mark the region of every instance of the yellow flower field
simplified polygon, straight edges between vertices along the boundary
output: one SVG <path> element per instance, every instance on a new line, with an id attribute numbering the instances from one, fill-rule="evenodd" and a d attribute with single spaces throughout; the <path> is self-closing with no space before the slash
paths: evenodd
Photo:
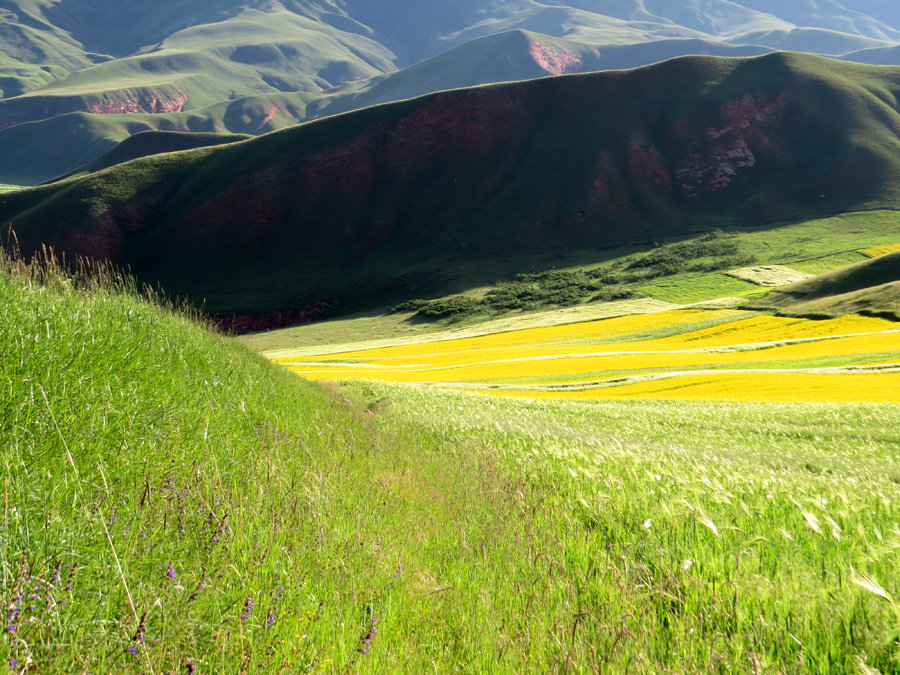
<path id="1" fill-rule="evenodd" d="M 794 373 L 739 373 L 730 372 L 685 375 L 659 380 L 650 380 L 616 387 L 571 391 L 488 391 L 516 397 L 562 400 L 615 399 L 719 400 L 752 402 L 756 401 L 781 402 L 900 403 L 900 372 L 844 374 Z"/>
<path id="2" fill-rule="evenodd" d="M 873 258 L 897 251 L 900 251 L 900 243 L 895 244 L 891 244 L 867 248 L 859 250 L 859 252 L 871 258 Z"/>
<path id="3" fill-rule="evenodd" d="M 680 309 L 559 326 L 527 329 L 460 339 L 281 359 L 277 361 L 292 371 L 313 380 L 360 380 L 445 385 L 537 398 L 633 398 L 782 401 L 900 401 L 900 324 L 884 319 L 854 315 L 822 321 L 759 315 L 732 310 Z"/>

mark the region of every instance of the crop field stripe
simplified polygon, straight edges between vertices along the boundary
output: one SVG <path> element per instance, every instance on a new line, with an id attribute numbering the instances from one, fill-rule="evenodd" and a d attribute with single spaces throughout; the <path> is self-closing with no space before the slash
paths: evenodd
<path id="1" fill-rule="evenodd" d="M 849 341 L 853 338 L 862 338 L 884 336 L 900 333 L 899 329 L 869 333 L 862 333 L 801 338 L 767 342 L 757 342 L 715 347 L 698 347 L 682 349 L 643 349 L 612 351 L 583 351 L 555 352 L 547 354 L 532 354 L 528 356 L 480 361 L 461 360 L 460 362 L 447 364 L 448 357 L 471 354 L 473 350 L 462 350 L 417 356 L 438 358 L 445 365 L 438 365 L 434 363 L 400 363 L 401 356 L 378 359 L 389 363 L 334 361 L 299 361 L 285 362 L 280 365 L 291 368 L 300 368 L 310 366 L 326 366 L 359 368 L 448 369 L 469 366 L 478 366 L 505 363 L 580 358 L 594 358 L 620 356 L 694 354 L 725 354 L 765 350 L 834 340 Z M 536 349 L 559 349 L 553 345 L 529 347 L 532 351 Z"/>
<path id="2" fill-rule="evenodd" d="M 768 372 L 744 372 L 695 374 L 672 378 L 656 378 L 620 386 L 573 391 L 547 391 L 483 390 L 489 394 L 526 398 L 563 400 L 618 399 L 690 401 L 713 400 L 739 402 L 812 403 L 900 403 L 900 373 L 829 374 L 782 371 L 776 375 Z"/>
<path id="3" fill-rule="evenodd" d="M 790 401 L 792 395 L 803 401 L 894 401 L 898 383 L 895 366 L 900 363 L 900 327 L 887 319 L 854 315 L 820 321 L 719 310 L 681 309 L 643 315 L 529 329 L 436 342 L 343 352 L 333 360 L 322 354 L 281 360 L 280 365 L 311 380 L 356 380 L 429 385 L 543 398 L 654 398 L 781 401 Z M 642 334 L 646 339 L 623 339 Z"/>
<path id="4" fill-rule="evenodd" d="M 819 321 L 784 317 L 762 316 L 735 320 L 726 324 L 663 338 L 640 341 L 636 351 L 652 351 L 655 345 L 672 345 L 694 343 L 697 347 L 728 346 L 735 344 L 735 333 L 741 336 L 740 344 L 783 342 L 808 337 L 817 339 L 868 334 L 897 330 L 896 324 L 886 319 L 855 316 Z M 535 329 L 441 342 L 363 350 L 342 353 L 342 360 L 363 359 L 369 362 L 388 358 L 407 359 L 435 354 L 445 355 L 480 349 L 510 349 L 518 347 L 537 348 L 563 344 L 575 336 L 595 335 L 599 339 L 616 335 L 617 329 L 633 328 L 642 317 L 629 317 L 632 321 L 623 325 L 614 319 L 542 329 Z M 663 313 L 671 316 L 674 322 L 665 326 L 677 325 L 683 317 L 677 315 L 678 310 Z M 284 364 L 296 362 L 296 358 L 280 358 L 275 361 Z"/>
<path id="5" fill-rule="evenodd" d="M 741 345 L 730 347 L 629 351 L 594 352 L 583 354 L 554 353 L 481 361 L 485 354 L 477 351 L 461 361 L 455 353 L 452 360 L 437 354 L 429 363 L 390 363 L 330 364 L 326 362 L 294 363 L 287 366 L 293 371 L 313 377 L 324 374 L 330 377 L 377 373 L 403 381 L 439 381 L 448 377 L 448 371 L 455 371 L 451 379 L 477 381 L 501 377 L 575 373 L 601 369 L 626 371 L 641 368 L 651 369 L 662 366 L 692 366 L 780 361 L 797 361 L 834 356 L 859 356 L 892 354 L 891 348 L 897 344 L 896 332 L 890 332 L 841 337 L 807 338 L 794 342 Z M 748 354 L 753 354 L 753 361 L 748 361 Z"/>
<path id="6" fill-rule="evenodd" d="M 508 335 L 524 331 L 545 328 L 572 327 L 604 320 L 624 319 L 633 321 L 637 317 L 648 317 L 646 326 L 651 327 L 655 325 L 654 318 L 660 315 L 668 316 L 671 311 L 696 312 L 700 315 L 708 315 L 711 309 L 693 309 L 648 298 L 642 298 L 538 312 L 521 316 L 506 317 L 481 323 L 467 328 L 453 329 L 411 337 L 389 338 L 313 346 L 262 351 L 262 355 L 271 360 L 278 362 L 304 356 L 344 353 L 366 350 L 436 343 L 504 334 Z M 728 310 L 736 315 L 753 315 L 757 312 Z"/>

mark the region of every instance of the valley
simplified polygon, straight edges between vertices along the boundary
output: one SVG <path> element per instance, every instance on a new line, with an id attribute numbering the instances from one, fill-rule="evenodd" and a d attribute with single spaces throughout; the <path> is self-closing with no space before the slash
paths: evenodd
<path id="1" fill-rule="evenodd" d="M 0 5 L 0 594 L 4 607 L 0 660 L 15 675 L 79 673 L 900 673 L 900 10 L 884 0 L 562 0 L 171 0 L 7 0 Z"/>

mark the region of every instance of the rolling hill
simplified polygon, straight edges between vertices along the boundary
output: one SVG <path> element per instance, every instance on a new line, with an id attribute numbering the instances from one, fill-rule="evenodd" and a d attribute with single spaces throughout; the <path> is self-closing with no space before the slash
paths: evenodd
<path id="1" fill-rule="evenodd" d="M 685 54 L 748 56 L 779 49 L 839 56 L 848 53 L 888 63 L 899 38 L 897 11 L 883 3 L 796 2 L 778 3 L 765 0 L 682 2 L 631 0 L 612 2 L 513 0 L 489 4 L 479 0 L 385 1 L 375 4 L 361 0 L 250 0 L 179 0 L 158 8 L 132 0 L 8 0 L 0 12 L 0 130 L 76 112 L 115 119 L 86 121 L 81 116 L 17 130 L 0 141 L 0 182 L 39 183 L 92 160 L 137 130 L 261 133 L 328 114 L 447 89 L 569 72 L 634 67 Z M 55 160 L 45 148 L 65 144 L 68 161 Z M 542 47 L 522 50 L 523 35 L 533 35 Z"/>
<path id="2" fill-rule="evenodd" d="M 859 313 L 887 317 L 900 322 L 900 252 L 895 252 L 852 265 L 771 291 L 753 303 L 754 308 L 776 310 L 782 314 L 828 317 L 851 313 Z"/>
<path id="3" fill-rule="evenodd" d="M 577 72 L 632 68 L 688 53 L 701 53 L 724 56 L 753 56 L 769 52 L 769 48 L 736 46 L 698 39 L 673 39 L 633 45 L 595 46 L 516 29 L 472 41 L 403 70 L 344 85 L 319 93 L 306 91 L 260 94 L 188 111 L 152 114 L 139 112 L 109 114 L 71 113 L 0 129 L 0 182 L 34 185 L 71 172 L 134 133 L 152 130 L 256 135 L 330 115 L 449 89 Z M 60 153 L 57 144 L 47 144 L 47 137 L 65 140 L 66 153 Z M 148 154 L 165 151 L 164 144 L 155 149 L 145 143 Z"/>
<path id="4" fill-rule="evenodd" d="M 817 57 L 778 53 L 752 59 L 687 57 L 636 70 L 566 76 L 446 92 L 331 117 L 239 143 L 138 159 L 90 175 L 0 197 L 0 217 L 11 224 L 26 252 L 48 243 L 69 253 L 105 258 L 130 267 L 145 282 L 160 283 L 169 294 L 186 296 L 216 315 L 239 315 L 238 327 L 277 325 L 441 292 L 458 264 L 484 264 L 484 276 L 491 274 L 490 260 L 646 241 L 729 224 L 766 226 L 798 217 L 900 205 L 900 115 L 892 93 L 900 88 L 900 71 L 831 61 Z"/>

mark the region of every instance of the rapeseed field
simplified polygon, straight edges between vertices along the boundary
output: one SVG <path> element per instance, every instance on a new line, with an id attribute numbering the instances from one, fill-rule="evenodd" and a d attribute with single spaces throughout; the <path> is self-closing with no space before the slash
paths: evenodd
<path id="1" fill-rule="evenodd" d="M 451 386 L 519 397 L 579 399 L 621 398 L 687 400 L 844 402 L 900 402 L 900 326 L 886 319 L 855 315 L 825 320 L 778 317 L 731 310 L 707 310 L 690 308 L 565 325 L 512 331 L 469 338 L 333 353 L 278 360 L 292 371 L 312 380 L 359 380 Z"/>

